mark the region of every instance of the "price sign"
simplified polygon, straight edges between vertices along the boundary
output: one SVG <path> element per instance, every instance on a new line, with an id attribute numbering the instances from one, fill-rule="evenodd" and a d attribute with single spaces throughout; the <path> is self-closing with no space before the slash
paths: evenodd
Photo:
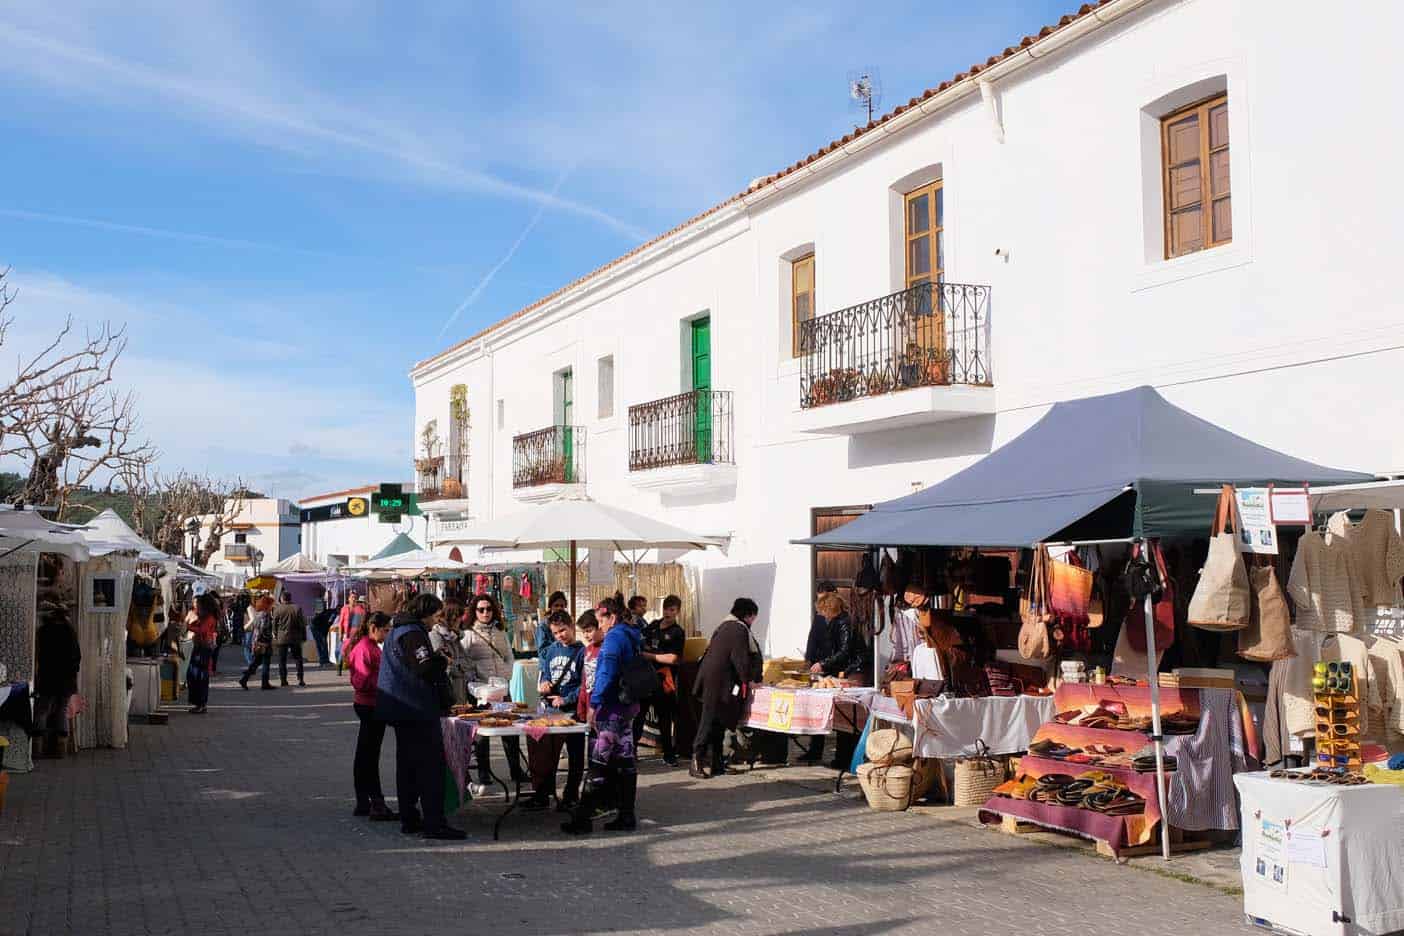
<path id="1" fill-rule="evenodd" d="M 789 731 L 792 723 L 795 701 L 794 692 L 772 691 L 767 719 L 767 728 L 779 731 Z"/>

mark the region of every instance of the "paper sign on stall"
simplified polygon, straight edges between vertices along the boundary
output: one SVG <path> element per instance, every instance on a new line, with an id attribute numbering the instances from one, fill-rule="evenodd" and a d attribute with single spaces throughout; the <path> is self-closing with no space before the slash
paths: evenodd
<path id="1" fill-rule="evenodd" d="M 1269 488 L 1237 488 L 1235 492 L 1239 516 L 1238 545 L 1241 552 L 1260 554 L 1278 554 L 1277 538 L 1270 505 Z"/>
<path id="2" fill-rule="evenodd" d="M 1270 500 L 1271 516 L 1274 524 L 1311 525 L 1312 517 L 1308 490 L 1304 488 L 1272 488 Z"/>
<path id="3" fill-rule="evenodd" d="M 1287 891 L 1287 876 L 1288 870 L 1284 846 L 1286 831 L 1284 824 L 1266 819 L 1261 819 L 1257 831 L 1254 855 L 1255 860 L 1253 873 L 1260 883 L 1281 891 Z"/>
<path id="4" fill-rule="evenodd" d="M 794 709 L 795 697 L 793 692 L 775 691 L 771 693 L 769 709 L 767 719 L 767 727 L 772 730 L 787 731 L 791 728 Z"/>
<path id="5" fill-rule="evenodd" d="M 1325 840 L 1320 830 L 1304 829 L 1294 827 L 1288 831 L 1286 854 L 1289 862 L 1323 869 L 1327 867 Z"/>

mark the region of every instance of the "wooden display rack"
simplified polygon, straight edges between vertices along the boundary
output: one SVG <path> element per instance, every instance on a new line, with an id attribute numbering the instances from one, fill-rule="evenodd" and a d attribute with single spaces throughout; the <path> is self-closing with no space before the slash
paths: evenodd
<path id="1" fill-rule="evenodd" d="M 1098 855 L 1120 861 L 1130 858 L 1161 853 L 1158 835 L 1153 842 L 1124 848 L 1115 852 L 1106 841 L 1090 839 L 1013 816 L 1003 816 L 1000 829 L 1004 834 L 1021 835 L 1040 832 L 1053 833 L 1093 843 Z M 1171 854 L 1180 854 L 1209 849 L 1216 843 L 1205 833 L 1185 831 L 1171 826 L 1170 831 Z"/>
<path id="2" fill-rule="evenodd" d="M 1327 717 L 1317 716 L 1316 751 L 1315 763 L 1319 766 L 1357 771 L 1361 770 L 1362 764 L 1360 753 L 1360 704 L 1357 692 L 1356 676 L 1352 673 L 1351 691 L 1344 693 L 1317 692 L 1313 694 L 1314 706 L 1328 710 Z M 1346 726 L 1346 734 L 1338 735 L 1334 729 L 1338 726 Z M 1339 718 L 1333 716 L 1338 709 L 1345 709 L 1345 714 Z M 1325 735 L 1319 729 L 1324 725 L 1331 730 Z M 1348 759 L 1343 763 L 1339 761 L 1339 756 Z"/>

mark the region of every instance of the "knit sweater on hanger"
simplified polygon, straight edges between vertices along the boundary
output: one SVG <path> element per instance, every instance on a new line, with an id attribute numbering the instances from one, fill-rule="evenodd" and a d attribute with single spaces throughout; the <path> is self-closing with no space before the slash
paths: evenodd
<path id="1" fill-rule="evenodd" d="M 1363 590 L 1347 538 L 1308 530 L 1300 539 L 1287 584 L 1287 592 L 1293 604 L 1294 614 L 1293 626 L 1299 629 L 1348 633 L 1356 630 L 1365 620 Z"/>
<path id="2" fill-rule="evenodd" d="M 1344 511 L 1335 514 L 1328 521 L 1327 530 L 1334 537 L 1341 537 L 1347 544 L 1361 587 L 1363 602 L 1368 613 L 1378 606 L 1397 606 L 1400 602 L 1400 581 L 1404 576 L 1404 541 L 1395 529 L 1393 517 L 1389 511 L 1378 509 L 1369 509 L 1359 524 L 1352 524 Z M 1358 622 L 1363 626 L 1368 618 Z"/>

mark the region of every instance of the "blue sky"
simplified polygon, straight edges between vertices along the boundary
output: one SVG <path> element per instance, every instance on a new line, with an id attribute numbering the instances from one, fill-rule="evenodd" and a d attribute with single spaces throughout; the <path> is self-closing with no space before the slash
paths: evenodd
<path id="1" fill-rule="evenodd" d="M 72 3 L 14 5 L 0 24 L 0 143 L 7 185 L 0 199 L 0 260 L 19 289 L 15 326 L 0 355 L 3 367 L 62 320 L 126 322 L 131 341 L 118 378 L 139 395 L 145 428 L 163 452 L 162 466 L 235 476 L 286 497 L 408 476 L 413 434 L 409 366 L 831 140 L 859 121 L 845 94 L 850 70 L 877 66 L 887 109 L 1074 9 L 1075 3 L 1040 0 L 775 7 L 750 4 L 225 3 L 188 0 L 181 3 Z"/>

